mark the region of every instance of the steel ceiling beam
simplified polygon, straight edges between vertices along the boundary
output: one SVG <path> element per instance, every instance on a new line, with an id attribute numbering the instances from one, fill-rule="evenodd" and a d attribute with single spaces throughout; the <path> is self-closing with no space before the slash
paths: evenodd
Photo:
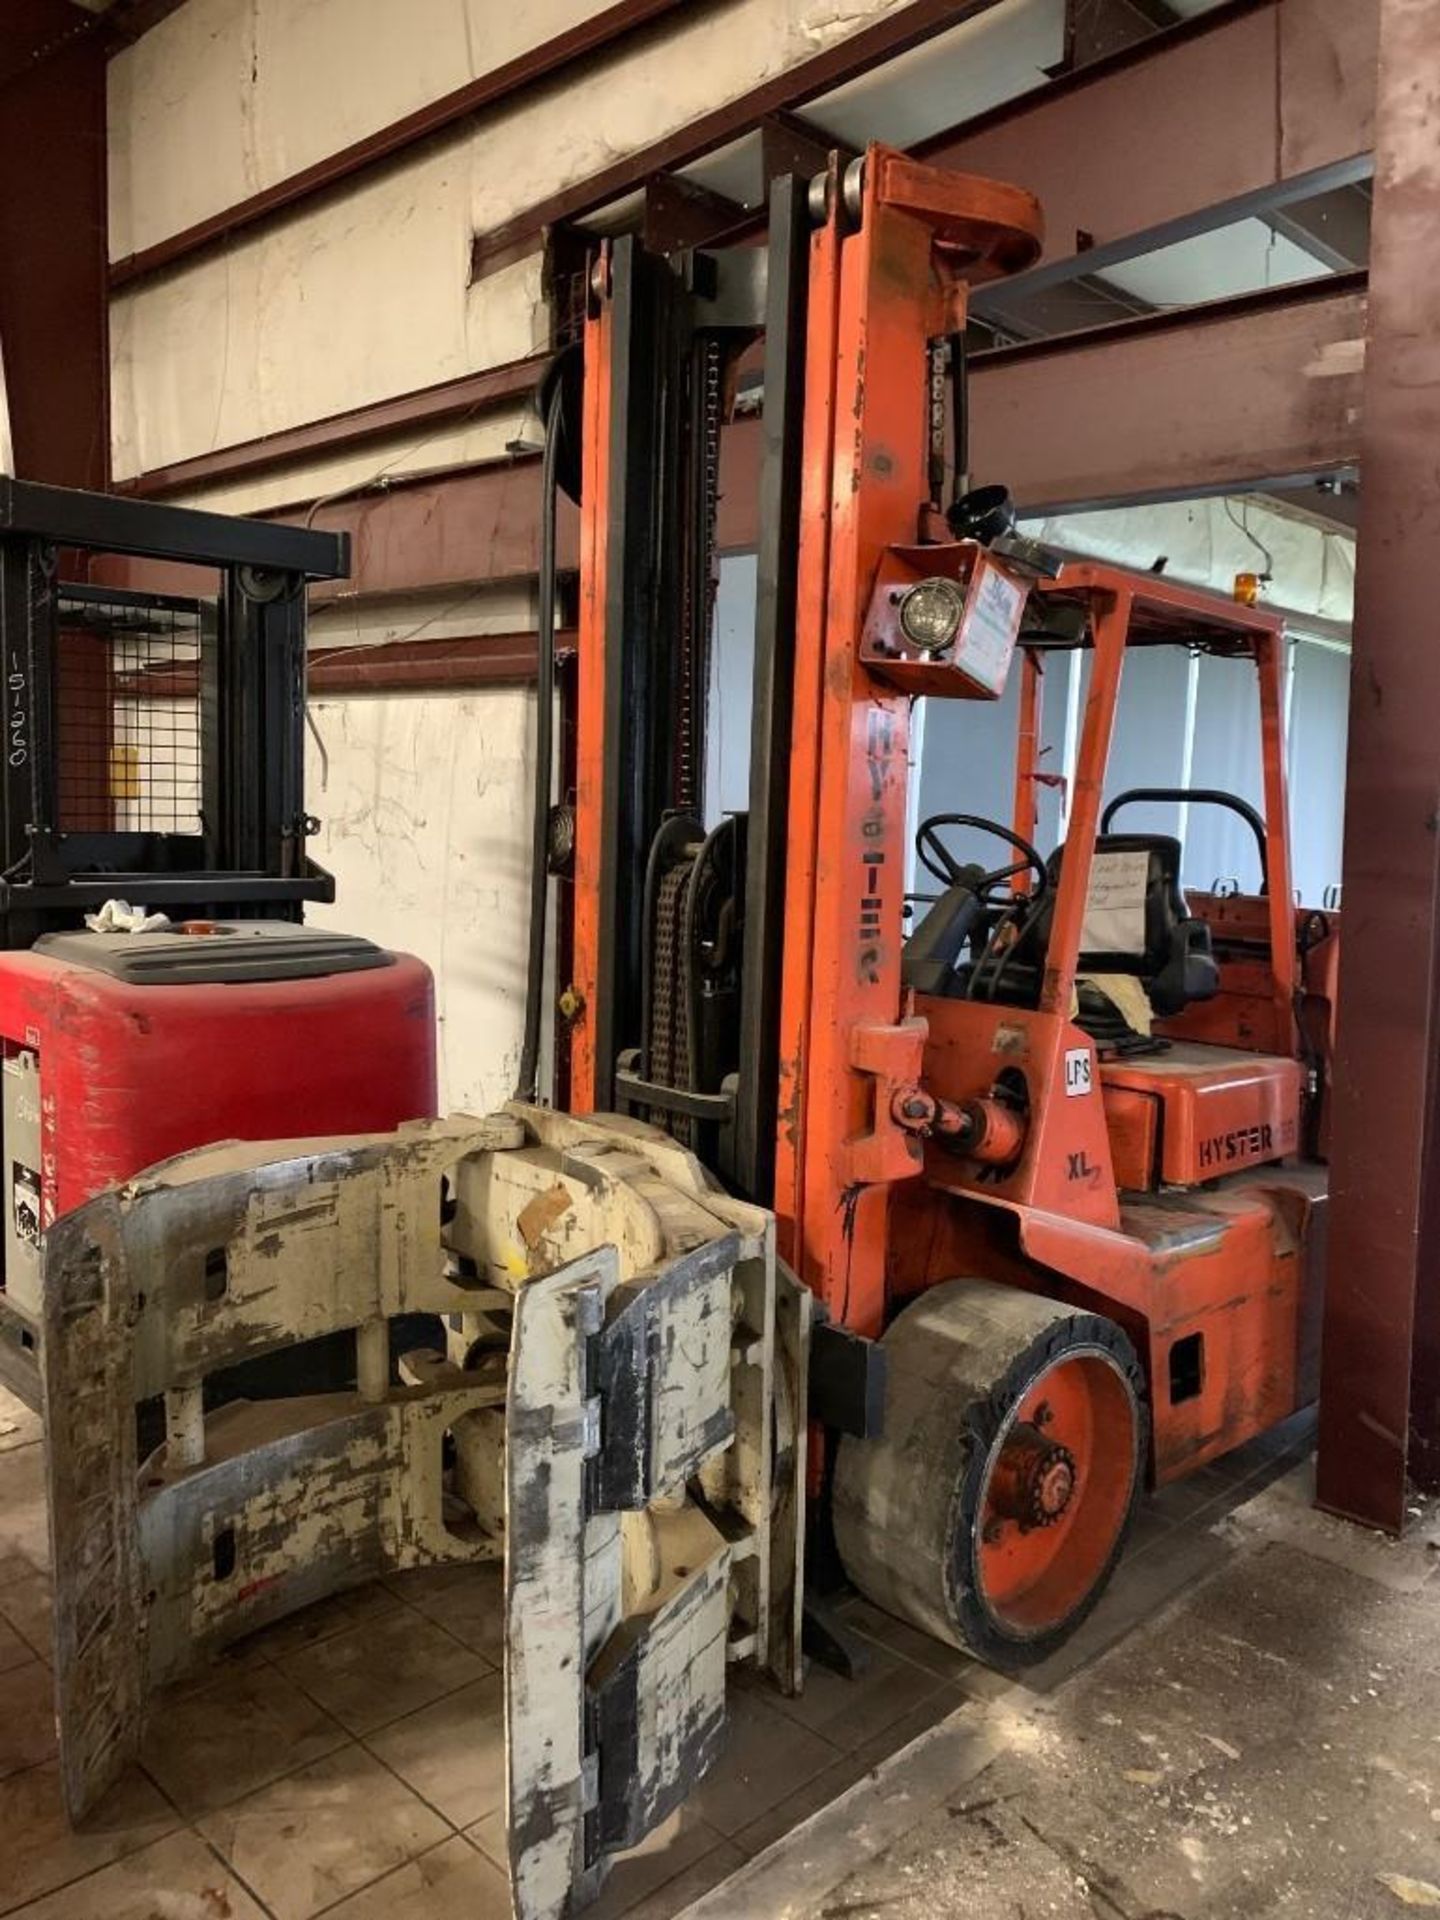
<path id="1" fill-rule="evenodd" d="M 1099 278 L 1130 262 L 1254 217 L 1268 221 L 1292 205 L 1369 180 L 1372 168 L 1371 156 L 1364 154 L 1256 188 L 1227 201 L 1218 202 L 1150 228 L 1086 248 L 1078 254 L 1049 262 L 1011 280 L 978 289 L 970 304 L 976 317 L 1004 325 L 1011 316 L 1021 321 L 1033 306 L 1075 280 Z M 1317 274 L 1327 265 L 1317 257 Z"/>
<path id="2" fill-rule="evenodd" d="M 1146 315 L 1081 334 L 977 354 L 972 362 L 972 458 L 979 480 L 1004 480 L 1027 513 L 1218 492 L 1302 478 L 1352 465 L 1357 455 L 1364 312 L 1364 275 L 1215 304 L 1180 314 Z M 532 577 L 538 568 L 537 462 L 523 459 L 407 483 L 322 505 L 313 515 L 316 527 L 351 534 L 353 564 L 348 580 L 316 588 L 313 599 L 420 592 Z M 762 421 L 752 413 L 728 426 L 722 437 L 718 547 L 733 553 L 758 546 Z M 562 501 L 557 541 L 562 568 L 578 561 L 577 515 Z M 193 582 L 120 572 L 114 581 L 179 591 L 193 590 Z"/>
<path id="3" fill-rule="evenodd" d="M 1378 129 L 1344 845 L 1344 956 L 1339 991 L 1317 1495 L 1323 1508 L 1394 1534 L 1404 1528 L 1409 1483 L 1429 1492 L 1440 1486 L 1440 850 L 1440 656 L 1430 641 L 1434 620 L 1434 556 L 1440 545 L 1440 496 L 1433 477 L 1440 434 L 1440 333 L 1432 295 L 1440 269 L 1440 182 L 1431 109 L 1440 87 L 1440 51 L 1434 5 L 1382 0 Z"/>
<path id="4" fill-rule="evenodd" d="M 1005 482 L 1027 514 L 1219 493 L 1326 471 L 1354 462 L 1357 451 L 1365 302 L 1363 274 L 1119 322 L 1093 331 L 977 355 L 972 363 L 971 464 L 977 483 Z"/>
<path id="5" fill-rule="evenodd" d="M 979 291 L 971 304 L 977 315 L 1000 319 L 1049 289 L 1245 218 L 1263 215 L 1368 179 L 1373 138 L 1376 0 L 1234 0 L 1232 4 L 1169 31 L 950 133 L 922 142 L 916 151 L 930 162 L 1014 181 L 1038 193 L 1046 212 L 1046 253 L 1032 272 Z"/>
<path id="6" fill-rule="evenodd" d="M 263 516 L 351 536 L 350 571 L 343 581 L 322 583 L 311 589 L 312 608 L 336 600 L 454 589 L 461 605 L 471 590 L 482 585 L 535 578 L 539 564 L 539 460 L 533 456 L 400 483 L 341 497 L 308 512 L 303 506 Z M 102 583 L 158 592 L 195 593 L 209 590 L 192 570 L 106 557 L 96 571 Z M 563 494 L 558 511 L 557 558 L 562 571 L 578 565 L 578 512 Z"/>
<path id="7" fill-rule="evenodd" d="M 413 639 L 356 647 L 352 645 L 311 645 L 306 686 L 311 697 L 333 694 L 383 694 L 399 692 L 451 691 L 535 680 L 538 666 L 538 641 L 534 631 L 430 639 Z M 577 639 L 573 629 L 561 629 L 556 636 L 557 658 L 573 656 Z"/>
<path id="8" fill-rule="evenodd" d="M 1371 200 L 1368 181 L 1335 188 L 1305 200 L 1266 212 L 1264 217 L 1273 230 L 1311 254 L 1326 270 L 1343 271 L 1366 264 L 1369 256 Z"/>
<path id="9" fill-rule="evenodd" d="M 350 410 L 182 460 L 117 482 L 114 490 L 152 499 L 263 473 L 270 474 L 305 461 L 328 457 L 389 437 L 461 423 L 532 392 L 544 371 L 544 356 L 504 364 Z M 303 500 L 304 486 L 297 488 L 296 499 Z"/>

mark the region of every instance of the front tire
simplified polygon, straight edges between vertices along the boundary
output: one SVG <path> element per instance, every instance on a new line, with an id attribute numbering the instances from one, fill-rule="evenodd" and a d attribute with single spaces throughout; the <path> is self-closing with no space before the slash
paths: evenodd
<path id="1" fill-rule="evenodd" d="M 1041 1660 L 1071 1635 L 1097 1602 L 1119 1558 L 1141 1487 L 1148 1431 L 1141 1370 L 1127 1334 L 1113 1321 L 1012 1287 L 967 1278 L 936 1286 L 902 1311 L 884 1336 L 888 1365 L 885 1431 L 877 1440 L 841 1439 L 834 1474 L 834 1524 L 841 1559 L 851 1580 L 873 1603 L 993 1665 L 1011 1669 Z"/>

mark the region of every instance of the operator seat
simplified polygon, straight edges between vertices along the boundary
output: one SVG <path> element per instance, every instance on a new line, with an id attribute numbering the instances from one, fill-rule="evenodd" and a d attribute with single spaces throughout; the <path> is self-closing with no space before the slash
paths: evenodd
<path id="1" fill-rule="evenodd" d="M 1078 966 L 1079 976 L 1131 975 L 1144 987 L 1154 1012 L 1162 1017 L 1177 1013 L 1190 1002 L 1209 999 L 1219 990 L 1219 976 L 1207 923 L 1190 916 L 1180 883 L 1181 845 L 1173 835 L 1111 834 L 1097 837 Z M 1050 883 L 1037 910 L 1020 932 L 1010 957 L 1000 968 L 985 968 L 977 997 L 1034 1005 L 1043 979 L 1064 852 L 1062 844 L 1048 860 Z"/>
<path id="2" fill-rule="evenodd" d="M 1103 912 L 1093 913 L 1098 880 L 1103 879 L 1106 864 L 1124 856 L 1146 855 L 1143 909 L 1143 944 L 1138 948 L 1081 947 L 1078 970 L 1082 974 L 1126 973 L 1139 977 L 1156 1013 L 1163 1017 L 1179 1012 L 1186 1004 L 1211 998 L 1219 989 L 1219 976 L 1207 923 L 1190 915 L 1181 884 L 1181 843 L 1172 835 L 1121 834 L 1097 837 L 1087 918 L 1081 939 L 1098 938 L 1104 926 Z M 1063 847 L 1052 856 L 1052 892 L 1060 870 Z M 1100 930 L 1092 929 L 1092 919 L 1100 921 Z"/>

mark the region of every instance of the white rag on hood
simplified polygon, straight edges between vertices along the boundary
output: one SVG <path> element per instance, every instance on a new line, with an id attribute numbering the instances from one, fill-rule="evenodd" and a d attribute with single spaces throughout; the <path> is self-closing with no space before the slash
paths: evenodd
<path id="1" fill-rule="evenodd" d="M 150 913 L 142 907 L 136 907 L 123 900 L 113 898 L 106 901 L 99 911 L 85 916 L 85 925 L 89 930 L 99 933 L 144 933 L 170 930 L 172 923 L 165 913 Z"/>

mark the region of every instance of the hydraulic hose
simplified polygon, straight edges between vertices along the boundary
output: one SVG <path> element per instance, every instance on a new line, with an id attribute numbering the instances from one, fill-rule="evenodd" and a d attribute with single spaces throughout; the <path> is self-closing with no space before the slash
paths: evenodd
<path id="1" fill-rule="evenodd" d="M 526 1005 L 522 1047 L 516 1098 L 533 1102 L 538 1098 L 539 1057 L 543 1012 L 549 879 L 550 827 L 553 776 L 556 601 L 556 532 L 558 451 L 563 429 L 563 383 L 556 379 L 548 396 L 542 464 L 537 653 L 537 700 Z"/>

